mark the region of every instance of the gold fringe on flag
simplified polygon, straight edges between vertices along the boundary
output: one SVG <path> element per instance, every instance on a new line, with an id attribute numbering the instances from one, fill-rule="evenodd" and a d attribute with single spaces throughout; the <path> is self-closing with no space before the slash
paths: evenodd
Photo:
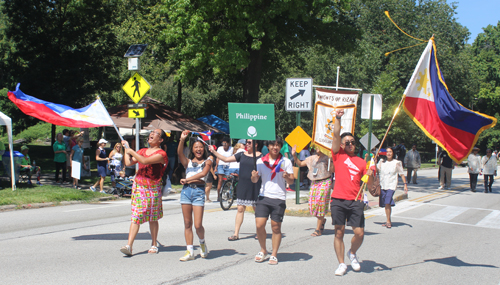
<path id="1" fill-rule="evenodd" d="M 385 14 L 394 25 L 403 33 L 409 37 L 414 39 L 417 40 L 421 41 L 423 42 L 415 45 L 414 45 L 397 49 L 389 52 L 385 53 L 385 56 L 387 56 L 391 53 L 405 49 L 411 48 L 417 46 L 427 43 L 427 40 L 420 39 L 412 36 L 407 33 L 403 30 L 394 22 L 390 16 L 388 11 L 385 11 Z"/>

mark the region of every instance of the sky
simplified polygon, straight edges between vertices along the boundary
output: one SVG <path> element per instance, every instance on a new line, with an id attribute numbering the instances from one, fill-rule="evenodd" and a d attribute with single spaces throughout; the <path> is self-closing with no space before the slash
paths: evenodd
<path id="1" fill-rule="evenodd" d="M 447 0 L 447 3 L 457 2 L 456 17 L 458 22 L 469 29 L 471 34 L 468 43 L 472 45 L 478 34 L 483 32 L 482 28 L 491 25 L 496 26 L 500 18 L 500 0 Z"/>

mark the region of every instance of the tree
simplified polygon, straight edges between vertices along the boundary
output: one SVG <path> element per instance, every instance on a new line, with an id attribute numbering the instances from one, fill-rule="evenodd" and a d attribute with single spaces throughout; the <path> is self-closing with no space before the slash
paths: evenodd
<path id="1" fill-rule="evenodd" d="M 345 51 L 352 47 L 358 34 L 350 20 L 346 16 L 346 12 L 349 8 L 349 0 L 332 1 L 326 0 L 309 0 L 271 1 L 257 0 L 253 1 L 241 0 L 190 1 L 166 0 L 163 9 L 164 13 L 168 15 L 168 24 L 162 35 L 166 42 L 173 45 L 170 57 L 173 62 L 180 63 L 175 77 L 183 82 L 197 78 L 208 70 L 218 76 L 236 75 L 240 77 L 244 102 L 258 102 L 262 77 L 279 67 L 272 57 L 277 53 L 284 55 L 296 53 L 299 47 L 314 43 L 329 45 Z"/>
<path id="2" fill-rule="evenodd" d="M 478 109 L 489 114 L 496 114 L 500 108 L 500 20 L 496 26 L 489 25 L 484 29 L 484 32 L 478 35 L 472 46 L 472 53 L 475 65 L 475 69 L 478 75 L 480 84 L 478 92 L 476 96 L 479 100 L 476 105 Z"/>
<path id="3" fill-rule="evenodd" d="M 9 73 L 3 84 L 7 86 L 12 90 L 17 82 L 21 82 L 21 89 L 26 93 L 45 100 L 75 107 L 81 107 L 96 99 L 94 95 L 100 95 L 104 102 L 110 104 L 114 103 L 113 98 L 105 95 L 110 94 L 119 88 L 116 66 L 120 64 L 121 57 L 126 47 L 117 40 L 112 31 L 116 1 L 82 0 L 7 0 L 2 1 L 7 22 L 6 36 L 16 44 L 8 59 Z M 31 124 L 37 122 L 15 109 L 17 113 L 15 117 L 24 120 L 17 120 L 16 125 Z"/>

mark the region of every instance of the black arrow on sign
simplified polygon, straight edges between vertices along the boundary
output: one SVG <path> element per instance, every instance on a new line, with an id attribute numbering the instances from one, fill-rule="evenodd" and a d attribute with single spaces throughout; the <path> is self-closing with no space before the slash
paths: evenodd
<path id="1" fill-rule="evenodd" d="M 140 112 L 133 110 L 133 113 L 136 115 L 134 116 L 139 116 L 140 114 Z"/>
<path id="2" fill-rule="evenodd" d="M 299 92 L 291 96 L 290 99 L 292 100 L 299 96 L 303 96 L 303 95 L 305 92 L 305 90 L 300 90 L 299 88 Z"/>

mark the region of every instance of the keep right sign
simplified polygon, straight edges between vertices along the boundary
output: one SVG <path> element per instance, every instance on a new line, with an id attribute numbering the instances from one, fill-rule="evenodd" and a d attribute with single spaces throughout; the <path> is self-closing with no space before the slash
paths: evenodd
<path id="1" fill-rule="evenodd" d="M 312 78 L 288 78 L 286 82 L 286 111 L 311 112 L 313 107 L 312 100 L 312 88 L 313 82 Z"/>

